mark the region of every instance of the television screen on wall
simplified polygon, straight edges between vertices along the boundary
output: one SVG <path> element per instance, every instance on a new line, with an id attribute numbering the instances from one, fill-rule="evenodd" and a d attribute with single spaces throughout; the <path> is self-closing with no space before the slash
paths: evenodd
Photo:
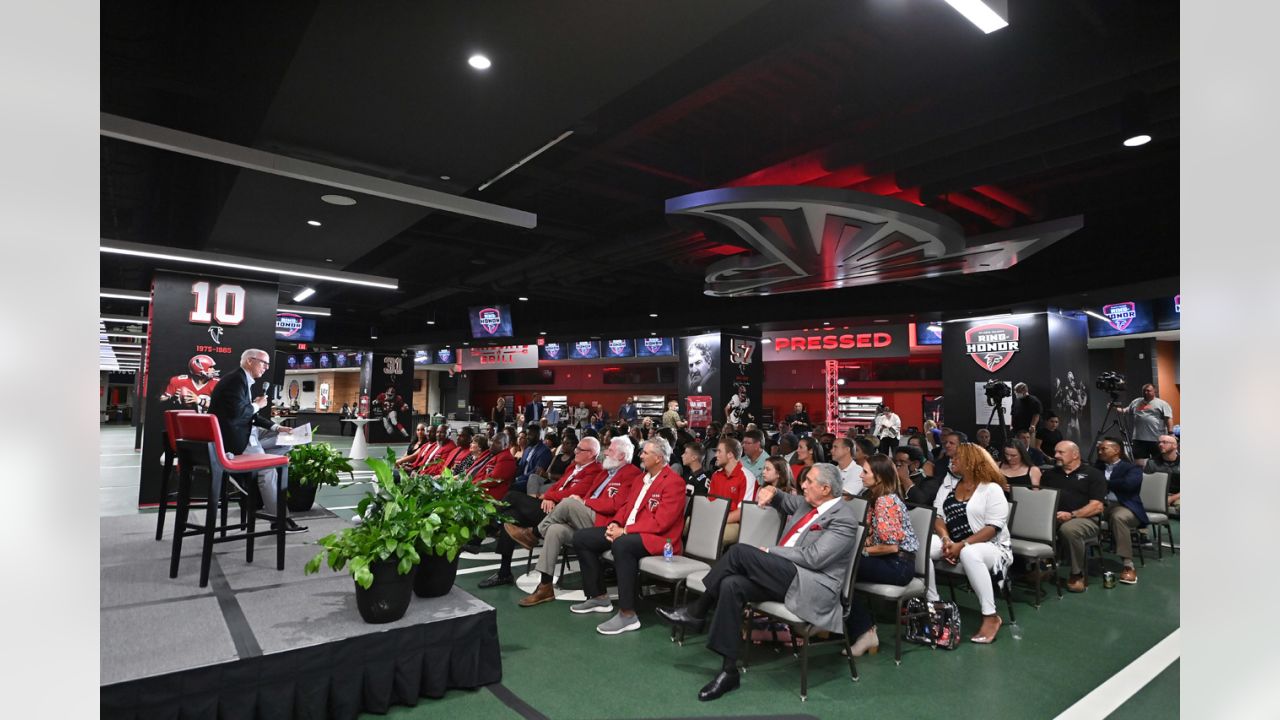
<path id="1" fill-rule="evenodd" d="M 468 308 L 468 315 L 473 338 L 482 339 L 501 337 L 512 337 L 513 331 L 509 305 L 503 304 L 482 305 Z"/>
<path id="2" fill-rule="evenodd" d="M 915 324 L 915 343 L 917 346 L 928 345 L 941 345 L 943 327 L 940 322 L 919 322 Z"/>
<path id="3" fill-rule="evenodd" d="M 277 339 L 289 342 L 313 342 L 315 337 L 316 322 L 315 318 L 305 317 L 294 313 L 278 312 L 276 316 L 275 335 Z"/>
<path id="4" fill-rule="evenodd" d="M 603 342 L 603 351 L 604 357 L 611 358 L 624 358 L 635 356 L 634 342 L 630 339 L 611 339 Z"/>
<path id="5" fill-rule="evenodd" d="M 600 342 L 595 340 L 588 341 L 579 341 L 569 344 L 569 359 L 579 360 L 580 359 L 596 359 L 600 357 Z"/>
<path id="6" fill-rule="evenodd" d="M 674 356 L 673 343 L 671 337 L 651 337 L 640 339 L 636 341 L 636 357 L 642 357 L 667 356 Z"/>
<path id="7" fill-rule="evenodd" d="M 1094 338 L 1152 332 L 1156 329 L 1150 301 L 1121 300 L 1098 307 L 1089 309 L 1088 317 L 1089 335 Z"/>
<path id="8" fill-rule="evenodd" d="M 563 360 L 568 359 L 568 345 L 564 343 L 552 342 L 547 342 L 538 348 L 539 356 L 539 360 Z"/>

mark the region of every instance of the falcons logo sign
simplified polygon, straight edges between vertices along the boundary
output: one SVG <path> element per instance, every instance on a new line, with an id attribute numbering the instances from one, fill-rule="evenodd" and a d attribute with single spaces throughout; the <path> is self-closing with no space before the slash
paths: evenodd
<path id="1" fill-rule="evenodd" d="M 1116 331 L 1125 331 L 1136 317 L 1136 309 L 1134 301 L 1107 305 L 1103 307 L 1102 311 L 1108 322 Z"/>
<path id="2" fill-rule="evenodd" d="M 485 331 L 492 335 L 501 326 L 502 320 L 501 314 L 498 309 L 490 307 L 481 309 L 478 313 L 478 322 Z"/>
<path id="3" fill-rule="evenodd" d="M 615 485 L 611 485 L 606 489 L 607 496 L 611 498 L 616 496 L 619 491 L 619 487 Z"/>
<path id="4" fill-rule="evenodd" d="M 649 497 L 647 501 L 647 507 L 650 512 L 656 512 L 657 509 L 660 503 L 660 496 L 655 495 Z"/>
<path id="5" fill-rule="evenodd" d="M 986 371 L 993 373 L 1004 367 L 1019 349 L 1019 327 L 1002 323 L 992 323 L 973 327 L 965 332 L 966 351 L 973 360 Z"/>
<path id="6" fill-rule="evenodd" d="M 744 243 L 757 252 L 726 258 L 708 266 L 704 294 L 719 297 L 763 295 L 839 288 L 961 273 L 968 274 L 1009 268 L 1084 226 L 1080 215 L 966 239 L 960 224 L 943 214 L 899 199 L 847 190 L 807 187 L 742 187 L 720 188 L 668 199 L 665 210 L 673 224 L 703 233 L 710 241 L 732 233 L 731 243 Z"/>
<path id="7" fill-rule="evenodd" d="M 647 338 L 643 340 L 644 346 L 651 354 L 655 354 L 662 349 L 665 341 L 664 338 Z"/>

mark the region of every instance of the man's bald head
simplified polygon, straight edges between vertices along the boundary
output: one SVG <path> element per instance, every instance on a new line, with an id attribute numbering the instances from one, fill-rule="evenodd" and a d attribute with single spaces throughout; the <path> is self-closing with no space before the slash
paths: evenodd
<path id="1" fill-rule="evenodd" d="M 1080 450 L 1078 446 L 1075 442 L 1065 440 L 1058 443 L 1055 447 L 1054 455 L 1058 462 L 1067 468 L 1072 469 L 1080 463 Z"/>

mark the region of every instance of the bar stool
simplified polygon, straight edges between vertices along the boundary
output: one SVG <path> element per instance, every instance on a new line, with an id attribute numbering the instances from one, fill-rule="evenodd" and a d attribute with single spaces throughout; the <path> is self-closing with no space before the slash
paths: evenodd
<path id="1" fill-rule="evenodd" d="M 162 472 L 155 541 L 162 540 L 167 507 L 173 506 L 176 510 L 177 502 L 177 489 L 170 490 L 170 479 L 176 469 L 180 471 L 177 455 L 176 439 L 177 435 L 177 414 L 196 414 L 189 410 L 166 410 L 164 414 L 164 429 L 162 433 L 162 441 L 164 449 L 164 468 Z M 223 503 L 221 509 L 221 532 L 225 537 L 227 525 L 228 503 Z M 207 509 L 207 499 L 197 502 L 193 500 L 190 504 L 190 509 Z"/>
<path id="2" fill-rule="evenodd" d="M 183 536 L 203 534 L 203 541 L 199 587 L 207 587 L 214 543 L 246 539 L 246 562 L 253 562 L 254 538 L 275 535 L 277 543 L 277 570 L 284 570 L 286 502 L 289 457 L 267 454 L 241 455 L 228 460 L 217 419 L 211 415 L 181 413 L 175 416 L 177 437 L 176 443 L 180 469 L 176 519 L 169 578 L 177 577 Z M 221 537 L 214 538 L 218 528 L 212 511 L 207 511 L 204 528 L 187 524 L 190 507 L 192 476 L 196 467 L 207 469 L 210 476 L 210 490 L 206 508 L 217 508 L 222 504 L 223 484 L 228 474 L 248 474 L 250 480 L 245 484 L 248 494 L 247 531 L 227 535 L 224 521 Z M 278 468 L 277 511 L 274 530 L 256 531 L 256 471 Z"/>

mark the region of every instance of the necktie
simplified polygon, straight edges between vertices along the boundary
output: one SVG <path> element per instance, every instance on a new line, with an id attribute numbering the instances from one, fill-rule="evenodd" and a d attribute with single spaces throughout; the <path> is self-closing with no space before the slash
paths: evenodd
<path id="1" fill-rule="evenodd" d="M 612 479 L 617 472 L 617 467 L 614 470 L 609 472 L 604 480 L 598 486 L 591 496 L 592 499 L 598 498 L 603 491 L 610 483 Z"/>
<path id="2" fill-rule="evenodd" d="M 806 527 L 809 522 L 816 517 L 818 510 L 816 507 L 812 509 L 795 524 L 779 543 L 781 546 L 785 546 L 802 528 Z"/>

